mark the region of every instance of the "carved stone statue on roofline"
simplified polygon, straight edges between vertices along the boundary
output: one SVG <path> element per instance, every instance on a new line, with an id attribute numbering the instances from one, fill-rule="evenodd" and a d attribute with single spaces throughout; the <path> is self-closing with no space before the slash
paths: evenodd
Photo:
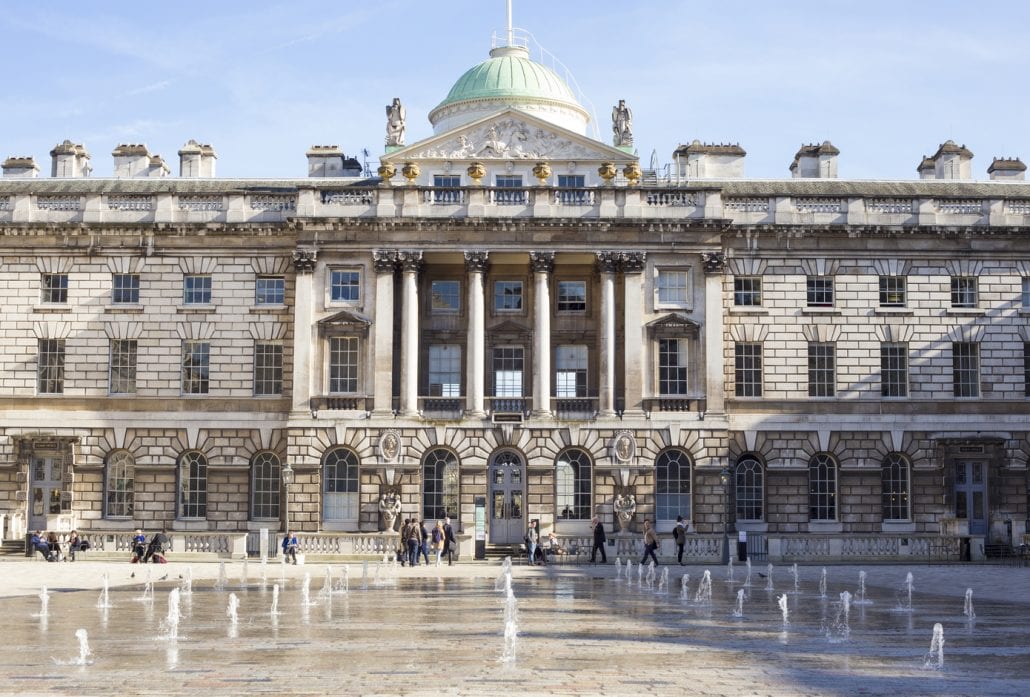
<path id="1" fill-rule="evenodd" d="M 632 111 L 626 106 L 625 101 L 620 99 L 618 103 L 613 109 L 612 113 L 613 143 L 616 147 L 623 146 L 633 146 L 632 121 Z"/>
<path id="2" fill-rule="evenodd" d="M 386 106 L 387 123 L 386 128 L 387 135 L 386 140 L 386 145 L 398 147 L 403 146 L 405 142 L 405 122 L 406 114 L 405 109 L 401 103 L 400 99 L 395 97 L 390 105 Z"/>

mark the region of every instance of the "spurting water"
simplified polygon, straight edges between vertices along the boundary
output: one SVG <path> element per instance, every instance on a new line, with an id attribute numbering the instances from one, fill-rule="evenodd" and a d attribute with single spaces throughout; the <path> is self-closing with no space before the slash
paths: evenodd
<path id="1" fill-rule="evenodd" d="M 165 638 L 174 640 L 178 638 L 178 628 L 180 617 L 180 589 L 174 588 L 169 592 L 168 601 L 168 609 L 166 617 L 162 624 L 165 634 Z"/>
<path id="2" fill-rule="evenodd" d="M 285 587 L 286 581 L 286 554 L 280 556 L 280 582 L 283 587 Z"/>
<path id="3" fill-rule="evenodd" d="M 695 602 L 701 604 L 711 604 L 712 599 L 711 576 L 710 571 L 706 569 L 700 582 L 695 597 Z"/>
<path id="4" fill-rule="evenodd" d="M 632 582 L 632 577 L 631 579 L 632 571 L 632 561 L 628 559 L 626 560 L 625 577 L 627 584 Z"/>
<path id="5" fill-rule="evenodd" d="M 974 619 L 976 616 L 973 606 L 972 598 L 973 594 L 972 588 L 967 588 L 964 600 L 964 615 L 970 620 Z"/>
<path id="6" fill-rule="evenodd" d="M 832 626 L 827 630 L 827 635 L 831 640 L 846 641 L 850 635 L 849 618 L 850 614 L 851 594 L 846 590 L 840 593 L 840 605 L 836 616 Z"/>
<path id="7" fill-rule="evenodd" d="M 650 561 L 648 565 L 646 576 L 646 582 L 649 587 L 653 587 L 655 582 L 656 575 L 656 571 L 654 562 Z"/>
<path id="8" fill-rule="evenodd" d="M 744 586 L 749 587 L 751 586 L 752 569 L 750 557 L 746 561 L 746 576 Z"/>
<path id="9" fill-rule="evenodd" d="M 78 659 L 73 662 L 77 665 L 88 665 L 93 662 L 90 658 L 92 653 L 89 647 L 87 629 L 81 628 L 75 631 L 75 635 L 79 644 L 79 654 Z"/>
<path id="10" fill-rule="evenodd" d="M 362 563 L 362 568 L 361 589 L 368 589 L 368 561 L 364 560 Z"/>
<path id="11" fill-rule="evenodd" d="M 270 614 L 274 616 L 278 614 L 278 605 L 280 588 L 279 584 L 274 584 L 273 587 L 272 601 L 270 610 Z"/>
<path id="12" fill-rule="evenodd" d="M 859 573 L 858 589 L 856 592 L 855 598 L 852 602 L 857 605 L 866 605 L 872 603 L 866 599 L 866 572 L 862 569 Z"/>
<path id="13" fill-rule="evenodd" d="M 310 573 L 306 572 L 303 579 L 301 590 L 301 603 L 304 608 L 313 604 L 310 600 L 310 584 L 311 578 Z"/>
<path id="14" fill-rule="evenodd" d="M 743 617 L 743 605 L 744 601 L 745 593 L 744 589 L 739 589 L 737 593 L 736 605 L 732 612 L 732 616 L 738 618 Z"/>
<path id="15" fill-rule="evenodd" d="M 245 558 L 242 562 L 241 568 L 240 579 L 240 589 L 246 589 L 248 584 L 248 560 Z"/>
<path id="16" fill-rule="evenodd" d="M 102 590 L 97 602 L 97 607 L 100 609 L 106 609 L 112 607 L 109 601 L 109 578 L 107 573 L 103 573 L 103 581 Z"/>
<path id="17" fill-rule="evenodd" d="M 517 602 L 512 589 L 510 558 L 506 558 L 502 573 L 495 586 L 500 585 L 505 593 L 504 606 L 504 644 L 500 660 L 505 663 L 512 664 L 516 661 L 517 653 L 518 620 L 517 615 Z"/>
<path id="18" fill-rule="evenodd" d="M 643 581 L 645 568 L 643 563 L 639 563 L 637 567 L 637 579 L 638 585 L 642 585 Z"/>
<path id="19" fill-rule="evenodd" d="M 681 579 L 681 589 L 680 596 L 681 600 L 689 600 L 689 587 L 690 573 L 684 573 Z"/>
<path id="20" fill-rule="evenodd" d="M 827 572 L 824 566 L 821 572 L 819 584 L 819 588 L 820 598 L 827 598 Z"/>
<path id="21" fill-rule="evenodd" d="M 46 618 L 48 614 L 49 593 L 46 585 L 42 585 L 39 595 L 40 605 L 39 617 Z"/>
<path id="22" fill-rule="evenodd" d="M 913 576 L 910 571 L 906 576 L 905 584 L 902 589 L 903 595 L 899 600 L 899 604 L 898 611 L 907 612 L 911 612 L 913 609 L 912 605 L 913 583 Z"/>
<path id="23" fill-rule="evenodd" d="M 615 577 L 617 581 L 621 578 L 622 570 L 621 560 L 617 557 L 614 564 L 616 574 Z"/>
<path id="24" fill-rule="evenodd" d="M 727 571 L 727 575 L 726 582 L 732 584 L 734 581 L 734 563 L 732 555 L 728 557 Z"/>
<path id="25" fill-rule="evenodd" d="M 225 562 L 219 562 L 218 577 L 213 586 L 215 590 L 224 590 L 227 586 L 228 581 L 226 571 Z"/>
<path id="26" fill-rule="evenodd" d="M 226 615 L 229 619 L 230 625 L 235 626 L 238 622 L 238 614 L 239 600 L 235 593 L 230 593 L 229 595 Z"/>
<path id="27" fill-rule="evenodd" d="M 262 557 L 260 562 L 261 582 L 264 586 L 267 582 L 267 557 Z"/>
<path id="28" fill-rule="evenodd" d="M 180 590 L 182 595 L 192 595 L 192 567 L 187 567 L 182 581 Z"/>
<path id="29" fill-rule="evenodd" d="M 154 599 L 153 594 L 153 583 L 151 579 L 151 571 L 148 567 L 147 572 L 147 577 L 142 594 L 138 600 L 141 602 L 153 603 Z"/>
<path id="30" fill-rule="evenodd" d="M 668 588 L 668 584 L 669 572 L 667 567 L 664 567 L 660 575 L 658 583 L 658 592 L 667 592 Z"/>
<path id="31" fill-rule="evenodd" d="M 798 595 L 799 591 L 799 578 L 798 567 L 796 563 L 794 563 L 791 568 L 791 572 L 793 579 L 793 593 Z"/>
<path id="32" fill-rule="evenodd" d="M 779 597 L 778 602 L 778 606 L 781 611 L 782 616 L 782 620 L 784 627 L 789 626 L 788 611 L 788 599 L 786 594 L 784 594 Z"/>
<path id="33" fill-rule="evenodd" d="M 349 568 L 347 565 L 343 565 L 340 576 L 336 583 L 335 592 L 347 594 L 349 591 Z"/>
<path id="34" fill-rule="evenodd" d="M 769 563 L 767 566 L 767 580 L 765 590 L 770 592 L 774 590 L 773 581 L 773 564 Z"/>
<path id="35" fill-rule="evenodd" d="M 935 623 L 933 629 L 932 639 L 929 651 L 924 660 L 924 667 L 930 669 L 939 671 L 944 669 L 944 647 L 943 628 L 941 623 Z"/>
<path id="36" fill-rule="evenodd" d="M 329 600 L 333 591 L 333 586 L 332 575 L 330 567 L 327 564 L 325 571 L 324 581 L 319 593 L 319 599 Z"/>

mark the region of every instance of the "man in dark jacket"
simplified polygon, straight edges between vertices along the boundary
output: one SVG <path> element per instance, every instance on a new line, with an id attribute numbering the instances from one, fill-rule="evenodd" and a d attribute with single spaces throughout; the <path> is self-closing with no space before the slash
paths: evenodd
<path id="1" fill-rule="evenodd" d="M 593 529 L 593 543 L 590 562 L 594 563 L 596 559 L 596 554 L 598 550 L 601 552 L 602 563 L 607 564 L 605 547 L 606 537 L 603 524 L 598 517 L 594 517 L 592 521 Z"/>
<path id="2" fill-rule="evenodd" d="M 164 555 L 170 545 L 168 538 L 164 530 L 153 535 L 142 563 L 146 563 L 152 560 L 156 563 L 164 563 Z"/>
<path id="3" fill-rule="evenodd" d="M 444 546 L 444 552 L 446 553 L 448 560 L 448 566 L 453 565 L 453 554 L 456 547 L 456 540 L 450 518 L 446 516 L 444 524 L 444 531 L 445 535 Z"/>

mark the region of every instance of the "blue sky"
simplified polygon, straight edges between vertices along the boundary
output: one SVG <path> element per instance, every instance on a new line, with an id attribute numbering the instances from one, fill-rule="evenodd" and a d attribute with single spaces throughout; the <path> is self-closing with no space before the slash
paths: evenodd
<path id="1" fill-rule="evenodd" d="M 601 137 L 610 138 L 610 107 L 621 97 L 633 108 L 636 145 L 645 164 L 654 148 L 663 164 L 679 142 L 739 142 L 747 151 L 747 176 L 783 178 L 799 144 L 830 139 L 840 150 L 839 171 L 842 178 L 914 179 L 919 158 L 950 137 L 974 151 L 974 177 L 984 179 L 992 156 L 1018 156 L 1030 163 L 1030 4 L 1021 0 L 893 0 L 782 0 L 778 2 L 698 0 L 514 0 L 515 25 L 527 29 L 571 70 L 599 116 Z M 129 2 L 8 0 L 1 15 L 7 67 L 0 119 L 0 155 L 34 155 L 48 176 L 50 148 L 66 138 L 85 144 L 92 154 L 96 177 L 111 175 L 111 149 L 122 142 L 145 142 L 177 171 L 177 151 L 190 137 L 216 146 L 219 177 L 298 177 L 306 174 L 304 152 L 312 144 L 339 144 L 348 155 L 370 150 L 374 162 L 383 149 L 385 106 L 397 95 L 408 108 L 408 143 L 432 134 L 426 116 L 464 71 L 487 57 L 492 30 L 504 28 L 504 0 L 380 0 L 370 3 L 339 0 Z"/>

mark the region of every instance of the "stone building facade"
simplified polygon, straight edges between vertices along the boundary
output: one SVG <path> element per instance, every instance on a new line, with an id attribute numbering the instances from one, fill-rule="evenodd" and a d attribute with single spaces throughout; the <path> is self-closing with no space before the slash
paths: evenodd
<path id="1" fill-rule="evenodd" d="M 466 73 L 431 114 L 433 137 L 404 146 L 402 112 L 394 112 L 378 179 L 346 176 L 353 164 L 336 146 L 309 150 L 309 178 L 259 181 L 214 178 L 214 148 L 190 140 L 180 153 L 179 178 L 143 145 L 118 145 L 114 178 L 91 178 L 87 148 L 66 140 L 52 151 L 52 178 L 40 178 L 33 158 L 9 158 L 0 185 L 0 282 L 5 300 L 0 435 L 0 505 L 7 533 L 76 527 L 99 537 L 164 526 L 195 541 L 293 527 L 310 540 L 331 539 L 346 553 L 405 517 L 454 518 L 467 540 L 506 545 L 521 541 L 529 519 L 571 540 L 586 540 L 594 516 L 634 541 L 645 517 L 667 533 L 681 514 L 695 533 L 689 550 L 699 559 L 726 553 L 731 529 L 750 534 L 753 552 L 779 559 L 897 558 L 930 554 L 940 541 L 1017 544 L 1026 530 L 1030 441 L 1030 192 L 1019 160 L 994 160 L 985 183 L 970 180 L 970 151 L 949 142 L 920 164 L 918 182 L 855 182 L 836 179 L 838 150 L 829 143 L 801 147 L 782 182 L 744 179 L 742 147 L 695 143 L 677 148 L 670 178 L 642 170 L 633 151 L 628 112 L 614 113 L 615 146 L 585 135 L 589 117 L 562 79 L 509 44 Z"/>

